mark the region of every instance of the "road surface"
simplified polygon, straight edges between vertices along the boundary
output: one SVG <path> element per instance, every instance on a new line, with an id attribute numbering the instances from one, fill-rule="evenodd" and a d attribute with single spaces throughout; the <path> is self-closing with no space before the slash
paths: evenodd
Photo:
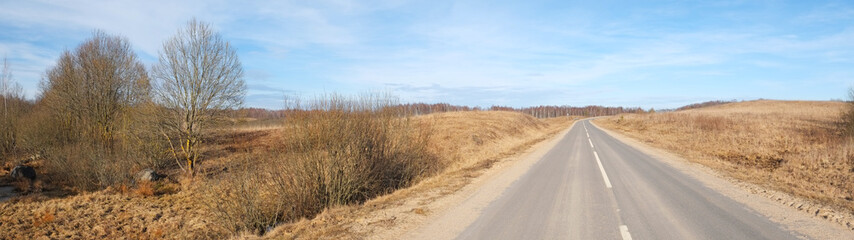
<path id="1" fill-rule="evenodd" d="M 584 120 L 578 123 L 561 139 L 559 143 L 483 210 L 480 216 L 459 235 L 458 239 L 736 239 L 799 239 L 794 234 L 743 205 L 706 187 L 702 183 L 659 161 L 621 142 Z"/>

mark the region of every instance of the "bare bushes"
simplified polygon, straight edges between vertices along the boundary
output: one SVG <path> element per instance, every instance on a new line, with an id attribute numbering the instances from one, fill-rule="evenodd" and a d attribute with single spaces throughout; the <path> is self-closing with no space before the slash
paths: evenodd
<path id="1" fill-rule="evenodd" d="M 43 93 L 31 118 L 34 127 L 25 129 L 27 143 L 33 150 L 45 153 L 45 165 L 55 181 L 67 183 L 81 190 L 93 190 L 121 182 L 131 181 L 130 173 L 138 168 L 139 164 L 157 157 L 143 153 L 154 154 L 160 151 L 153 144 L 137 144 L 154 142 L 151 129 L 144 119 L 150 115 L 150 91 L 149 78 L 143 65 L 137 58 L 126 38 L 108 35 L 97 30 L 91 38 L 84 42 L 73 51 L 64 51 L 54 67 L 48 70 L 42 83 Z"/>
<path id="2" fill-rule="evenodd" d="M 308 111 L 298 112 L 288 117 L 285 132 L 285 149 L 294 154 L 296 161 L 315 162 L 306 169 L 295 170 L 319 173 L 323 178 L 319 180 L 318 187 L 322 194 L 324 205 L 329 206 L 363 201 L 376 195 L 408 185 L 419 177 L 433 173 L 438 167 L 434 157 L 426 150 L 427 131 L 416 126 L 397 109 L 389 107 L 396 103 L 388 96 L 365 95 L 355 100 L 336 95 L 330 95 L 327 99 L 315 100 Z"/>
<path id="3" fill-rule="evenodd" d="M 289 188 L 279 185 L 285 177 L 283 173 L 275 173 L 267 165 L 271 160 L 272 156 L 268 155 L 253 159 L 244 159 L 241 168 L 235 171 L 226 173 L 218 178 L 209 181 L 203 192 L 205 196 L 202 200 L 209 209 L 211 213 L 215 215 L 215 220 L 222 228 L 230 230 L 234 234 L 241 232 L 251 232 L 257 234 L 265 231 L 267 227 L 272 226 L 288 217 L 283 216 L 286 205 L 297 206 L 303 206 L 307 204 L 298 204 L 293 202 L 288 190 L 296 190 L 300 188 Z M 289 212 L 294 212 L 292 207 Z"/>
<path id="4" fill-rule="evenodd" d="M 31 103 L 25 100 L 21 87 L 13 78 L 11 70 L 6 58 L 4 57 L 2 65 L 0 68 L 0 101 L 2 101 L 2 109 L 0 109 L 0 159 L 9 159 L 10 155 L 14 154 L 18 147 L 18 133 L 17 129 L 21 124 L 20 118 L 32 107 Z"/>
<path id="5" fill-rule="evenodd" d="M 81 190 L 91 191 L 103 187 L 125 182 L 130 176 L 128 172 L 131 163 L 118 158 L 117 154 L 111 154 L 103 149 L 85 144 L 72 144 L 50 151 L 51 155 L 47 157 L 48 161 L 46 162 L 52 171 L 50 176 L 56 180 L 62 181 Z"/>
<path id="6" fill-rule="evenodd" d="M 391 107 L 396 103 L 393 98 L 383 95 L 366 95 L 356 98 L 349 98 L 339 95 L 331 95 L 315 100 L 308 106 L 299 108 L 288 115 L 284 126 L 281 150 L 260 159 L 245 160 L 247 167 L 211 184 L 215 188 L 218 184 L 221 189 L 212 192 L 208 199 L 220 199 L 212 205 L 231 230 L 242 231 L 263 232 L 264 228 L 277 222 L 290 221 L 305 217 L 310 217 L 331 206 L 360 203 L 366 200 L 410 185 L 427 176 L 434 174 L 441 167 L 435 156 L 427 149 L 428 129 L 414 124 L 400 109 Z M 230 197 L 222 198 L 223 193 Z"/>
<path id="7" fill-rule="evenodd" d="M 6 110 L 0 116 L 0 159 L 5 159 L 7 160 L 13 158 L 15 154 L 21 152 L 20 129 L 26 122 L 22 121 L 22 117 L 26 115 L 32 108 L 32 103 L 20 97 L 12 96 L 0 96 L 6 100 Z"/>

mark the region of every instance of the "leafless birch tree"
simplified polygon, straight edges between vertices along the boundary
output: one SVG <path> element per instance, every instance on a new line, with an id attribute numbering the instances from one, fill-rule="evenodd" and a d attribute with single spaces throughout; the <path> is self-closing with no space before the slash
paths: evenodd
<path id="1" fill-rule="evenodd" d="M 172 147 L 172 152 L 176 160 L 182 158 L 186 163 L 186 171 L 194 174 L 198 157 L 197 146 L 201 141 L 201 135 L 205 127 L 225 110 L 242 105 L 246 90 L 242 66 L 235 49 L 207 24 L 193 19 L 170 39 L 165 42 L 159 56 L 159 61 L 153 69 L 153 75 L 156 79 L 155 90 L 155 101 L 163 108 L 162 125 L 164 130 L 163 134 L 170 142 L 177 141 L 179 148 Z"/>

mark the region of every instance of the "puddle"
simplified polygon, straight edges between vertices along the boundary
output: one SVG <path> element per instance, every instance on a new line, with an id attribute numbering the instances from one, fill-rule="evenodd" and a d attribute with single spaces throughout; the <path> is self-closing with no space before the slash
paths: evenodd
<path id="1" fill-rule="evenodd" d="M 7 200 L 16 195 L 14 192 L 15 187 L 13 186 L 0 186 L 0 202 L 3 202 Z"/>

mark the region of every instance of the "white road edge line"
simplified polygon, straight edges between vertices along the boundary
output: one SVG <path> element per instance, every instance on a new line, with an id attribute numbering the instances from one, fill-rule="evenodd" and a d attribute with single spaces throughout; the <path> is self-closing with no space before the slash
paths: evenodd
<path id="1" fill-rule="evenodd" d="M 630 234 L 626 225 L 622 225 L 618 228 L 620 228 L 620 232 L 623 240 L 632 240 L 632 238 Z"/>
<path id="2" fill-rule="evenodd" d="M 608 177 L 604 169 L 597 152 L 595 151 L 593 151 L 595 157 L 600 170 L 604 180 L 607 188 L 612 188 L 612 186 Z"/>
<path id="3" fill-rule="evenodd" d="M 594 149 L 594 144 L 593 146 L 591 139 L 588 139 L 589 143 L 592 149 L 593 147 Z"/>

